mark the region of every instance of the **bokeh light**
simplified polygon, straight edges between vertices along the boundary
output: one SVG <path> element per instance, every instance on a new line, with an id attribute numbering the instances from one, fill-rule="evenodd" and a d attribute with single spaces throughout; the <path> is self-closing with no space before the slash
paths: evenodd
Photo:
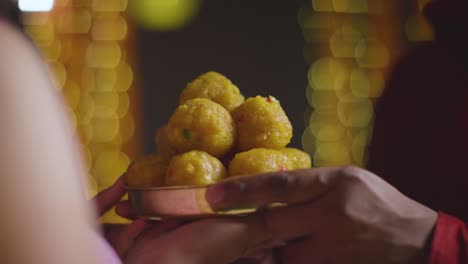
<path id="1" fill-rule="evenodd" d="M 377 70 L 373 71 L 366 70 L 362 69 L 354 69 L 350 76 L 350 88 L 354 96 L 364 98 L 375 98 L 379 97 L 382 93 L 384 88 L 385 82 L 384 76 L 382 72 Z"/>
<path id="2" fill-rule="evenodd" d="M 87 193 L 89 197 L 113 183 L 126 169 L 131 159 L 129 154 L 130 146 L 135 145 L 136 124 L 132 114 L 134 97 L 138 93 L 133 93 L 134 85 L 134 72 L 130 63 L 134 61 L 133 43 L 132 32 L 133 28 L 127 13 L 128 0 L 56 0 L 55 5 L 51 12 L 30 12 L 24 14 L 25 30 L 40 50 L 56 80 L 57 86 L 63 94 L 68 106 L 70 121 L 81 142 L 83 158 L 88 166 L 90 188 Z M 101 219 L 106 222 L 121 223 L 128 222 L 119 217 L 113 212 L 107 212 Z"/>
<path id="3" fill-rule="evenodd" d="M 368 4 L 368 0 L 332 0 L 333 6 L 334 11 L 338 12 L 349 13 L 365 13 L 369 12 Z"/>
<path id="4" fill-rule="evenodd" d="M 352 165 L 365 166 L 366 152 L 370 137 L 374 118 L 374 101 L 382 94 L 385 83 L 385 74 L 393 56 L 386 42 L 389 36 L 394 36 L 386 32 L 388 25 L 381 22 L 393 15 L 390 1 L 348 0 L 312 0 L 310 5 L 303 6 L 298 12 L 298 21 L 303 33 L 305 44 L 303 51 L 305 61 L 310 65 L 308 72 L 308 85 L 305 91 L 309 107 L 304 114 L 306 128 L 302 136 L 302 146 L 313 158 L 314 166 Z"/>
<path id="5" fill-rule="evenodd" d="M 124 12 L 127 8 L 128 0 L 103 0 L 101 1 L 92 1 L 91 10 L 95 12 L 110 12 L 115 13 Z"/>
<path id="6" fill-rule="evenodd" d="M 67 11 L 63 11 L 58 15 L 57 26 L 59 32 L 63 34 L 87 34 L 91 26 L 92 18 L 90 12 L 86 9 L 75 9 Z"/>
<path id="7" fill-rule="evenodd" d="M 200 0 L 132 0 L 130 4 L 132 12 L 137 22 L 143 27 L 149 29 L 161 31 L 169 31 L 181 29 L 194 19 L 198 12 L 200 7 Z"/>
<path id="8" fill-rule="evenodd" d="M 115 68 L 120 61 L 121 57 L 121 49 L 118 43 L 114 41 L 93 41 L 88 47 L 86 54 L 86 62 L 89 67 L 96 68 Z"/>
<path id="9" fill-rule="evenodd" d="M 363 68 L 384 68 L 389 65 L 390 55 L 388 49 L 384 43 L 374 38 L 364 38 L 360 40 L 355 49 L 355 55 L 356 61 L 359 66 Z"/>
<path id="10" fill-rule="evenodd" d="M 102 14 L 94 18 L 94 19 L 91 31 L 92 38 L 95 40 L 122 40 L 126 37 L 127 33 L 127 24 L 124 18 L 120 15 L 113 14 Z"/>
<path id="11" fill-rule="evenodd" d="M 54 4 L 54 0 L 19 0 L 18 3 L 19 8 L 21 11 L 30 12 L 46 12 L 51 10 Z"/>
<path id="12" fill-rule="evenodd" d="M 309 73 L 309 80 L 311 85 L 314 89 L 321 90 L 337 90 L 342 89 L 344 85 L 347 80 L 348 76 L 347 70 L 344 64 L 334 58 L 326 57 L 318 60 L 313 64 Z"/>

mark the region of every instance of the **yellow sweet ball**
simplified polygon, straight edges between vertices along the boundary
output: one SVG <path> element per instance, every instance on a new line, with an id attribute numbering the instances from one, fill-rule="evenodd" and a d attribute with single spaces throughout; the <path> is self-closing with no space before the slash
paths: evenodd
<path id="1" fill-rule="evenodd" d="M 224 165 L 216 158 L 203 151 L 194 150 L 173 157 L 170 162 L 168 168 L 165 180 L 165 184 L 168 186 L 193 185 L 203 185 L 215 183 L 227 177 L 228 175 Z"/>
<path id="2" fill-rule="evenodd" d="M 157 187 L 164 186 L 165 177 L 168 163 L 166 160 L 159 155 L 151 155 L 138 159 L 131 163 L 127 170 L 126 177 L 126 182 L 128 186 L 133 187 Z"/>
<path id="3" fill-rule="evenodd" d="M 156 146 L 156 150 L 158 154 L 159 155 L 166 160 L 170 160 L 177 152 L 176 148 L 170 143 L 167 132 L 167 125 L 164 126 L 160 128 L 159 128 L 155 134 L 154 141 Z"/>
<path id="4" fill-rule="evenodd" d="M 211 100 L 221 105 L 230 111 L 240 105 L 244 100 L 244 96 L 240 92 L 237 86 L 233 84 L 230 80 L 218 72 L 211 71 L 201 75 L 188 84 L 181 93 L 180 98 L 180 104 L 184 104 L 186 101 L 197 98 L 203 98 Z"/>
<path id="5" fill-rule="evenodd" d="M 292 164 L 292 169 L 300 169 L 311 168 L 312 166 L 311 158 L 309 154 L 305 152 L 295 148 L 285 148 L 280 151 L 284 154 L 291 160 Z"/>
<path id="6" fill-rule="evenodd" d="M 215 157 L 221 157 L 228 152 L 233 147 L 236 136 L 236 131 L 234 122 L 229 112 L 222 106 L 210 100 L 201 98 L 197 98 L 186 102 L 185 104 L 179 106 L 169 120 L 167 130 L 168 139 L 172 145 L 176 148 L 179 153 L 186 152 L 192 150 L 201 150 L 206 152 Z"/>
<path id="7" fill-rule="evenodd" d="M 237 147 L 240 152 L 254 148 L 263 148 L 280 149 L 285 147 L 290 141 L 292 137 L 292 126 L 289 120 L 281 106 L 278 100 L 271 96 L 267 97 L 256 96 L 247 100 L 232 112 L 237 128 Z"/>
<path id="8" fill-rule="evenodd" d="M 248 151 L 237 153 L 231 161 L 228 168 L 229 174 L 231 176 L 257 174 L 269 172 L 280 171 L 284 171 L 293 169 L 293 165 L 291 160 L 282 152 L 278 150 L 269 149 L 263 148 L 255 148 Z"/>

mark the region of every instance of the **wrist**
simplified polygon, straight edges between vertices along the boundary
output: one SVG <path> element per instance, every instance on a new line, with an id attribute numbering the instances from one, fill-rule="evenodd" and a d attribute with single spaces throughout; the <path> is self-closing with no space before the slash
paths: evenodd
<path id="1" fill-rule="evenodd" d="M 403 229 L 404 232 L 402 242 L 406 243 L 402 246 L 406 246 L 413 249 L 412 251 L 402 263 L 413 264 L 424 264 L 428 262 L 433 234 L 438 217 L 438 213 L 420 204 L 416 204 L 418 208 L 413 208 L 412 213 L 408 214 L 403 221 L 405 226 Z M 408 244 L 404 241 L 408 241 Z"/>

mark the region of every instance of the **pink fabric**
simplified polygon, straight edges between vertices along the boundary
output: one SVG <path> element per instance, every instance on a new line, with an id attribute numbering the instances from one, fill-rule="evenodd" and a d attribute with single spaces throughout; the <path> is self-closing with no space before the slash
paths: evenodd
<path id="1" fill-rule="evenodd" d="M 100 234 L 94 233 L 96 243 L 96 247 L 98 250 L 101 259 L 100 263 L 107 264 L 122 264 L 121 260 L 113 249 L 108 243 Z"/>

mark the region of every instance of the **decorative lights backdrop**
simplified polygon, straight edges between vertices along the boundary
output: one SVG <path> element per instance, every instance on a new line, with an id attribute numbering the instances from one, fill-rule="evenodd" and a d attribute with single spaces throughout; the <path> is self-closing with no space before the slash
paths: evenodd
<path id="1" fill-rule="evenodd" d="M 58 81 L 58 85 L 67 100 L 74 127 L 81 140 L 83 152 L 87 162 L 92 186 L 90 196 L 107 187 L 117 179 L 126 169 L 131 159 L 139 150 L 139 143 L 135 137 L 137 109 L 138 92 L 134 79 L 134 56 L 132 28 L 126 12 L 128 4 L 126 0 L 56 0 L 51 12 L 28 12 L 23 14 L 26 30 L 42 53 Z M 104 221 L 115 222 L 122 222 L 111 209 L 103 218 Z"/>
<path id="2" fill-rule="evenodd" d="M 425 0 L 405 1 L 379 0 L 312 0 L 310 4 L 303 7 L 298 14 L 298 19 L 303 31 L 305 41 L 304 54 L 305 59 L 310 66 L 308 73 L 309 84 L 305 91 L 310 106 L 305 115 L 306 129 L 303 134 L 303 148 L 312 156 L 315 166 L 354 165 L 365 166 L 366 150 L 372 134 L 375 101 L 382 94 L 390 66 L 410 42 L 432 39 L 432 32 L 422 13 L 422 7 L 429 1 Z M 406 39 L 402 39 L 401 32 L 405 32 Z M 402 10 L 408 10 L 407 18 Z M 401 28 L 400 20 L 406 20 Z"/>
<path id="3" fill-rule="evenodd" d="M 134 26 L 129 14 L 142 28 L 163 31 L 177 30 L 189 24 L 199 11 L 202 0 L 55 0 L 19 0 L 19 5 L 23 10 L 24 23 L 27 31 L 49 64 L 68 103 L 73 123 L 82 143 L 83 152 L 89 166 L 90 179 L 94 186 L 90 196 L 111 184 L 127 167 L 130 161 L 140 152 L 138 90 L 135 65 Z M 364 167 L 366 158 L 366 148 L 371 137 L 374 114 L 374 103 L 381 94 L 392 62 L 413 42 L 432 39 L 432 31 L 422 15 L 422 8 L 428 0 L 399 1 L 387 0 L 312 0 L 299 11 L 298 20 L 304 34 L 304 57 L 309 66 L 308 76 L 309 84 L 306 90 L 309 107 L 305 114 L 306 129 L 303 134 L 303 147 L 313 158 L 315 166 L 323 166 L 353 164 Z M 113 212 L 109 212 L 103 219 L 110 222 L 120 222 Z"/>

